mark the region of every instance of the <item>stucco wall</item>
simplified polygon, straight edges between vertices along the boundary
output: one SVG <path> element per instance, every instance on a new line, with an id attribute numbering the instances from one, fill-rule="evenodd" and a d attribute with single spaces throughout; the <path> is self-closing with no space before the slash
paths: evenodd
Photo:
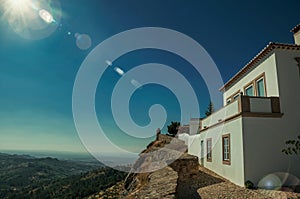
<path id="1" fill-rule="evenodd" d="M 299 71 L 298 64 L 295 59 L 295 57 L 300 57 L 300 51 L 292 50 L 276 50 L 276 58 L 279 82 L 279 91 L 280 97 L 281 109 L 285 114 L 284 119 L 291 123 L 299 123 L 300 101 L 300 75 Z"/>
<path id="2" fill-rule="evenodd" d="M 213 171 L 235 183 L 241 186 L 244 186 L 244 175 L 243 156 L 242 133 L 241 131 L 242 127 L 241 118 L 237 118 L 223 125 L 219 125 L 215 127 L 208 129 L 204 132 L 202 132 L 198 135 L 190 136 L 189 143 L 189 154 L 195 155 L 199 157 L 199 163 L 202 165 L 201 158 L 205 158 L 203 160 L 204 166 Z M 230 133 L 230 142 L 231 164 L 229 165 L 223 164 L 222 157 L 222 135 Z M 212 154 L 212 161 L 210 162 L 206 161 L 207 148 L 206 144 L 208 138 L 212 138 L 212 147 L 213 145 Z M 204 157 L 201 157 L 201 140 L 203 140 L 204 146 Z"/>
<path id="3" fill-rule="evenodd" d="M 238 109 L 238 101 L 235 101 L 227 105 L 221 109 L 218 110 L 212 114 L 201 121 L 201 129 L 204 129 L 220 122 L 225 120 L 225 119 L 235 115 L 237 114 L 239 110 Z"/>
<path id="4" fill-rule="evenodd" d="M 289 139 L 295 139 L 300 133 L 300 124 L 299 120 L 300 116 L 300 82 L 299 71 L 295 57 L 300 57 L 300 51 L 289 50 L 275 49 L 278 78 L 281 112 L 284 114 L 282 118 L 243 118 L 243 122 L 245 163 L 245 179 L 248 179 L 256 183 L 262 178 L 268 174 L 276 172 L 288 172 L 300 178 L 300 171 L 299 167 L 300 163 L 300 156 L 298 155 L 288 156 L 281 152 L 285 145 L 285 141 Z"/>
<path id="5" fill-rule="evenodd" d="M 262 178 L 270 174 L 277 172 L 286 172 L 300 177 L 300 171 L 299 167 L 300 163 L 300 157 L 295 155 L 293 156 L 289 156 L 281 152 L 284 147 L 284 143 L 286 139 L 294 136 L 289 136 L 294 129 L 288 128 L 284 128 L 284 122 L 279 118 L 247 118 L 243 118 L 243 128 L 244 150 L 245 180 L 250 180 L 257 185 Z"/>
<path id="6" fill-rule="evenodd" d="M 298 31 L 298 32 L 294 34 L 294 38 L 295 44 L 300 45 L 300 31 Z"/>
<path id="7" fill-rule="evenodd" d="M 200 119 L 199 119 L 194 118 L 190 120 L 189 134 L 192 135 L 194 135 L 198 133 L 199 132 L 200 124 Z"/>
<path id="8" fill-rule="evenodd" d="M 253 70 L 242 77 L 242 78 L 226 91 L 224 93 L 223 98 L 223 102 L 225 106 L 226 104 L 226 99 L 240 90 L 240 91 L 244 92 L 244 86 L 245 86 L 253 80 L 264 72 L 265 72 L 267 97 L 272 96 L 278 97 L 279 95 L 278 87 L 277 74 L 275 60 L 275 54 L 272 54 L 272 55 L 268 57 L 261 63 L 259 67 L 254 68 Z"/>
<path id="9" fill-rule="evenodd" d="M 178 139 L 182 140 L 183 142 L 184 140 L 185 145 L 189 146 L 188 145 L 189 138 L 189 134 L 184 133 L 182 134 L 178 134 Z"/>

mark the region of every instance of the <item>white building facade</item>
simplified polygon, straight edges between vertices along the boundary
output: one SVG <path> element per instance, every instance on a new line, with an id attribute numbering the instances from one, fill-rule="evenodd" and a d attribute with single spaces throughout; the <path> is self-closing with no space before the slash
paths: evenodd
<path id="1" fill-rule="evenodd" d="M 271 43 L 267 46 L 243 68 L 220 89 L 223 93 L 223 97 L 224 107 L 204 119 L 200 120 L 198 127 L 195 124 L 196 119 L 191 120 L 190 135 L 182 134 L 178 136 L 188 144 L 188 153 L 199 157 L 199 163 L 209 169 L 226 178 L 236 184 L 244 186 L 245 181 L 249 180 L 257 186 L 267 176 L 276 173 L 284 174 L 300 178 L 300 155 L 286 155 L 282 151 L 285 146 L 285 141 L 291 139 L 296 139 L 300 132 L 300 24 L 293 29 L 295 40 L 295 44 L 289 44 Z M 300 181 L 288 182 L 280 179 L 283 186 L 286 183 L 300 185 Z M 198 128 L 198 132 L 195 134 L 194 130 Z"/>

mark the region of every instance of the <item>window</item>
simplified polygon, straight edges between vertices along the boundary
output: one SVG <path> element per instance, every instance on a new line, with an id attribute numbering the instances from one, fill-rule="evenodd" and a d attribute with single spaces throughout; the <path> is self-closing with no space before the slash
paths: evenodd
<path id="1" fill-rule="evenodd" d="M 250 96 L 254 96 L 254 91 L 252 83 L 251 85 L 245 88 L 245 95 Z"/>
<path id="2" fill-rule="evenodd" d="M 263 77 L 261 78 L 256 81 L 257 95 L 257 96 L 264 97 L 265 95 L 265 90 L 264 79 Z"/>
<path id="3" fill-rule="evenodd" d="M 231 98 L 228 98 L 226 101 L 227 105 L 228 104 L 231 102 Z"/>
<path id="4" fill-rule="evenodd" d="M 212 138 L 208 138 L 207 141 L 207 161 L 211 162 L 212 160 Z"/>
<path id="5" fill-rule="evenodd" d="M 228 133 L 227 135 L 223 135 L 222 138 L 222 150 L 223 156 L 222 154 L 223 160 L 223 164 L 230 164 L 230 136 Z"/>
<path id="6" fill-rule="evenodd" d="M 263 97 L 267 96 L 266 91 L 265 74 L 266 73 L 263 73 L 257 77 L 244 87 L 244 89 L 245 95 L 250 96 L 254 96 Z"/>
<path id="7" fill-rule="evenodd" d="M 238 90 L 238 91 L 234 93 L 234 94 L 227 98 L 226 103 L 227 104 L 229 104 L 237 99 L 240 95 L 240 90 Z"/>
<path id="8" fill-rule="evenodd" d="M 241 94 L 237 94 L 233 96 L 233 100 L 236 100 L 239 96 Z"/>

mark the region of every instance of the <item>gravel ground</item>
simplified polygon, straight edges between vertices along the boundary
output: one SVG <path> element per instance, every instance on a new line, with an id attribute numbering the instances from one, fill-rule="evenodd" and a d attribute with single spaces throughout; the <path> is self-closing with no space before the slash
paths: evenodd
<path id="1" fill-rule="evenodd" d="M 256 190 L 251 190 L 238 186 L 223 178 L 219 176 L 213 172 L 205 168 L 200 166 L 199 169 L 199 183 L 202 184 L 200 188 L 197 191 L 202 199 L 215 199 L 219 198 L 230 199 L 283 199 L 296 199 L 300 198 L 300 193 L 288 192 L 281 191 L 265 190 L 260 189 Z M 207 174 L 212 177 L 208 178 L 200 177 Z"/>

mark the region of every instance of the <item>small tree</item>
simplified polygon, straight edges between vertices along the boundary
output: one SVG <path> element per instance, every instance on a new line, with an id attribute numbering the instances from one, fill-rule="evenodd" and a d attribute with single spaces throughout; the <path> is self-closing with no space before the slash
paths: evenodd
<path id="1" fill-rule="evenodd" d="M 289 140 L 285 142 L 286 146 L 287 147 L 283 149 L 282 152 L 283 152 L 288 155 L 298 154 L 299 151 L 300 153 L 300 134 L 297 138 L 297 140 Z"/>
<path id="2" fill-rule="evenodd" d="M 207 109 L 205 113 L 206 117 L 210 115 L 214 112 L 214 107 L 212 102 L 210 100 L 210 102 Z"/>
<path id="3" fill-rule="evenodd" d="M 174 122 L 172 121 L 170 125 L 166 127 L 168 128 L 168 133 L 172 136 L 174 137 L 177 133 L 178 131 L 179 125 L 180 127 L 180 122 Z"/>

